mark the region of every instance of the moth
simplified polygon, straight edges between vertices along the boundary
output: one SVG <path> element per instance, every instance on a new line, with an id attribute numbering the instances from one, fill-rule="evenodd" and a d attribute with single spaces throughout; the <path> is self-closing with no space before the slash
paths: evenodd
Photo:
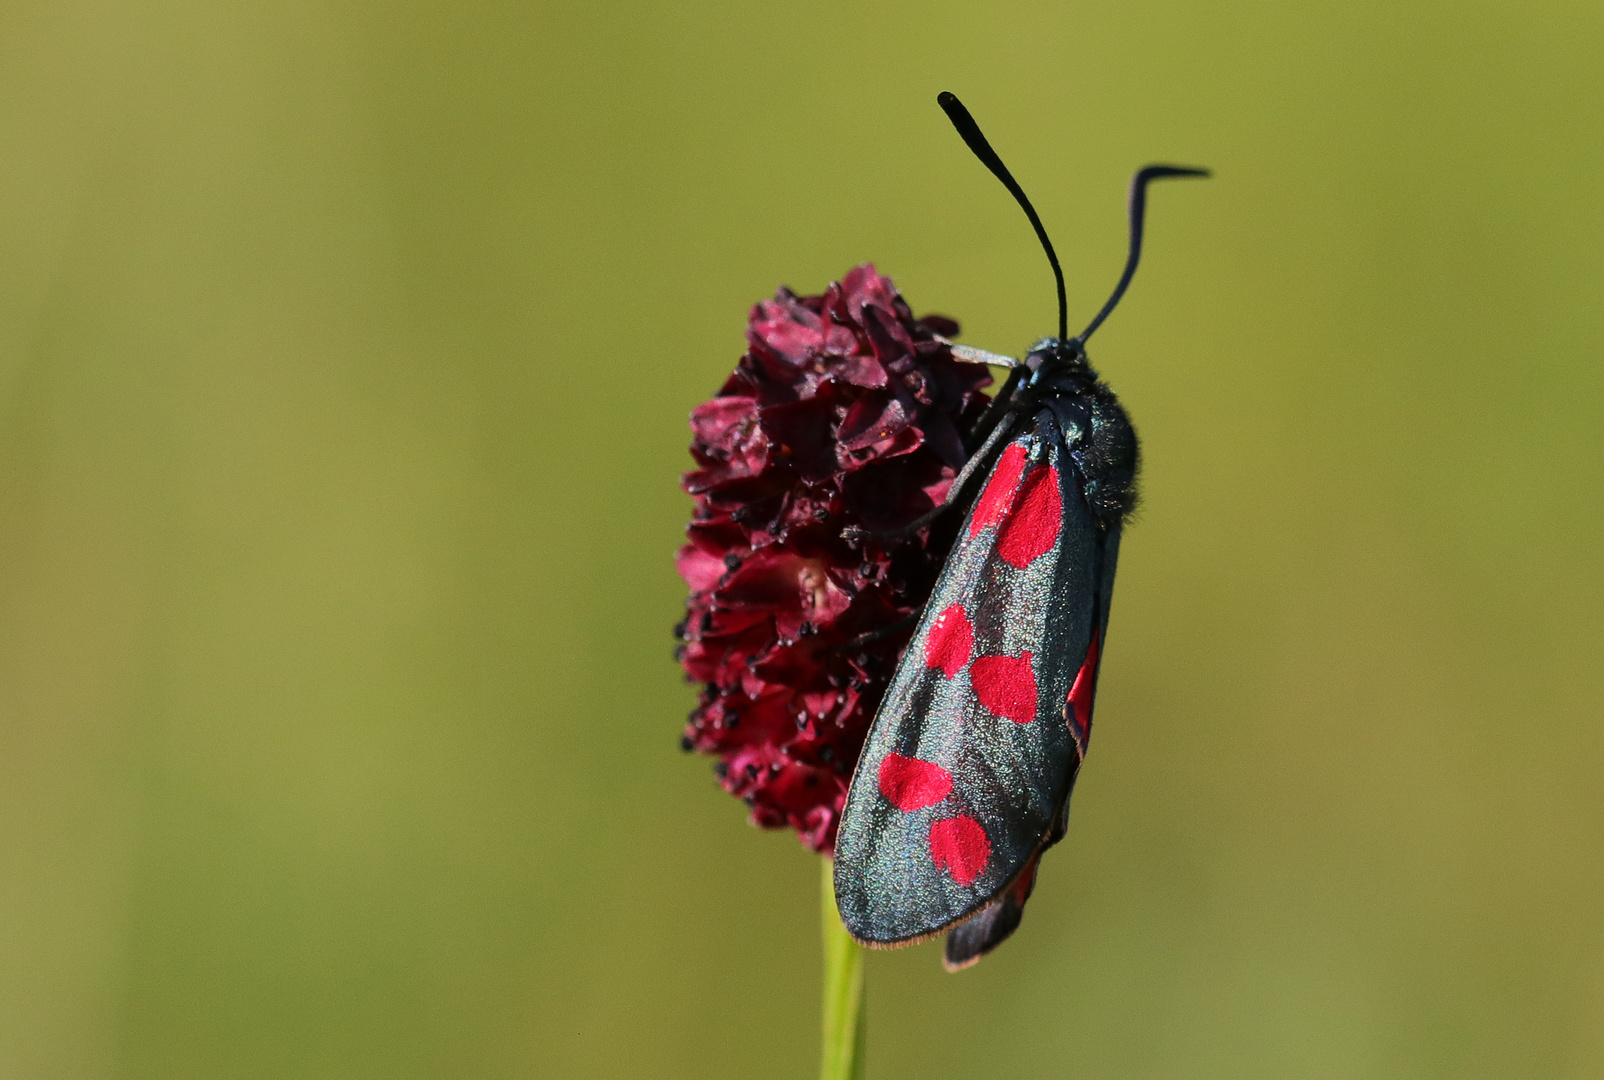
<path id="1" fill-rule="evenodd" d="M 898 534 L 911 534 L 942 513 L 964 512 L 963 524 L 871 726 L 847 796 L 837 838 L 834 884 L 840 915 L 851 936 L 871 947 L 898 947 L 946 932 L 944 964 L 949 971 L 971 966 L 1018 927 L 1043 853 L 1066 834 L 1069 796 L 1088 748 L 1099 666 L 1106 637 L 1121 531 L 1137 501 L 1138 438 L 1122 407 L 1089 363 L 1084 344 L 1118 304 L 1139 262 L 1148 184 L 1162 178 L 1208 176 L 1207 170 L 1152 164 L 1135 173 L 1129 193 L 1129 251 L 1124 271 L 1108 301 L 1078 336 L 1068 336 L 1064 274 L 1035 209 L 959 100 L 947 92 L 937 100 L 969 147 L 1020 203 L 1047 255 L 1057 282 L 1058 335 L 1037 342 L 1022 361 L 953 344 L 958 357 L 1013 369 L 970 437 L 975 449 L 953 482 L 945 503 Z"/>

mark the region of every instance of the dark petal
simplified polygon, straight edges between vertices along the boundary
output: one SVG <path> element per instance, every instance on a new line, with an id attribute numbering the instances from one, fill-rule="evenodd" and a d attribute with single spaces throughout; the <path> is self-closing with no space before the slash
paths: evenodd
<path id="1" fill-rule="evenodd" d="M 861 325 L 865 322 L 863 310 L 866 305 L 877 306 L 888 313 L 894 309 L 895 288 L 890 279 L 880 276 L 872 263 L 863 263 L 849 271 L 842 279 L 841 287 L 845 295 L 847 317 L 852 321 Z"/>
<path id="2" fill-rule="evenodd" d="M 770 454 L 793 467 L 805 481 L 815 482 L 828 480 L 836 470 L 834 439 L 835 405 L 831 397 L 817 397 L 761 410 L 761 423 L 770 443 Z"/>
<path id="3" fill-rule="evenodd" d="M 694 494 L 705 493 L 712 508 L 733 514 L 743 507 L 747 512 L 743 517 L 748 521 L 759 521 L 758 504 L 772 500 L 774 513 L 778 511 L 781 498 L 796 480 L 795 475 L 785 468 L 770 468 L 756 475 L 738 475 L 731 477 L 720 477 L 717 483 L 698 489 L 690 488 L 690 477 L 700 474 L 687 474 L 687 489 Z"/>
<path id="4" fill-rule="evenodd" d="M 825 353 L 831 356 L 842 357 L 871 354 L 866 335 L 861 329 L 852 323 L 832 322 L 826 332 L 826 342 Z"/>
<path id="5" fill-rule="evenodd" d="M 954 388 L 948 391 L 949 397 L 942 402 L 942 407 L 956 415 L 969 415 L 969 411 L 977 407 L 983 408 L 990 403 L 991 398 L 979 392 L 982 387 L 992 385 L 994 381 L 990 369 L 983 365 L 962 363 L 954 361 L 932 365 L 934 370 L 941 372 L 943 379 L 950 377 L 954 380 Z"/>
<path id="6" fill-rule="evenodd" d="M 688 493 L 697 494 L 740 480 L 756 476 L 767 467 L 770 443 L 757 422 L 757 411 L 751 399 L 716 399 L 694 410 L 691 417 L 692 428 L 710 436 L 712 440 L 700 440 L 692 446 L 693 457 L 705 467 L 682 475 L 682 485 Z"/>
<path id="7" fill-rule="evenodd" d="M 894 602 L 879 586 L 870 585 L 855 592 L 852 606 L 838 621 L 835 627 L 835 636 L 844 641 L 872 631 L 881 631 L 912 613 L 912 609 Z M 910 623 L 902 637 L 912 636 L 913 627 Z M 886 648 L 894 650 L 900 646 L 894 641 Z"/>
<path id="8" fill-rule="evenodd" d="M 956 471 L 966 463 L 966 456 L 962 439 L 957 428 L 947 414 L 937 409 L 927 408 L 920 414 L 920 424 L 925 437 L 925 442 L 942 460 L 945 464 Z"/>
<path id="9" fill-rule="evenodd" d="M 931 509 L 933 504 L 915 481 L 917 469 L 908 465 L 908 458 L 904 456 L 874 462 L 847 475 L 843 480 L 843 497 L 848 511 L 856 516 L 871 530 L 894 528 L 917 517 Z"/>
<path id="10" fill-rule="evenodd" d="M 888 385 L 889 378 L 884 365 L 873 355 L 855 354 L 840 360 L 835 370 L 837 377 L 850 384 L 866 388 L 879 388 Z"/>
<path id="11" fill-rule="evenodd" d="M 856 324 L 856 318 L 849 309 L 847 293 L 840 283 L 832 283 L 820 299 L 821 305 L 821 315 L 830 325 Z M 849 271 L 847 278 L 851 277 L 853 271 Z"/>
<path id="12" fill-rule="evenodd" d="M 701 550 L 720 558 L 730 551 L 738 551 L 746 548 L 746 531 L 726 514 L 708 520 L 692 522 L 686 529 L 687 539 Z"/>
<path id="13" fill-rule="evenodd" d="M 803 364 L 824 345 L 822 321 L 816 315 L 799 304 L 777 300 L 764 302 L 754 307 L 750 323 L 750 332 L 761 340 L 777 356 L 794 367 Z"/>
<path id="14" fill-rule="evenodd" d="M 805 692 L 799 695 L 805 711 L 814 718 L 821 719 L 838 710 L 842 704 L 843 691 L 831 690 L 820 692 Z"/>
<path id="15" fill-rule="evenodd" d="M 754 550 L 772 547 L 779 539 L 790 498 L 789 491 L 778 495 L 747 504 L 744 509 L 747 523 L 750 529 L 750 544 Z"/>
<path id="16" fill-rule="evenodd" d="M 960 374 L 959 366 L 947 357 L 945 347 L 930 343 L 922 343 L 917 347 L 923 354 L 925 350 L 941 350 L 931 355 L 921 356 L 926 362 L 923 370 L 926 376 L 925 400 L 936 407 L 945 411 L 956 411 L 963 403 L 967 394 L 966 381 L 967 373 Z M 990 379 L 989 368 L 985 378 Z"/>
<path id="17" fill-rule="evenodd" d="M 819 310 L 817 306 L 808 302 L 817 298 L 800 298 L 789 288 L 781 286 L 776 292 L 773 303 L 786 311 L 789 317 L 806 327 L 816 331 L 823 329 L 824 322 L 819 316 Z"/>
<path id="18" fill-rule="evenodd" d="M 817 805 L 808 810 L 798 828 L 799 838 L 803 844 L 813 850 L 826 854 L 833 854 L 835 835 L 839 812 L 836 806 Z"/>
<path id="19" fill-rule="evenodd" d="M 721 665 L 725 658 L 725 651 L 721 649 L 710 649 L 703 646 L 698 642 L 693 641 L 685 644 L 679 655 L 681 665 L 688 676 L 698 682 L 712 682 L 717 676 Z"/>
<path id="20" fill-rule="evenodd" d="M 794 554 L 770 547 L 756 552 L 729 576 L 719 594 L 720 604 L 732 609 L 757 609 L 772 610 L 801 606 L 805 579 L 809 580 L 816 571 L 807 561 Z"/>
<path id="21" fill-rule="evenodd" d="M 713 462 L 707 468 L 682 474 L 681 485 L 686 492 L 693 495 L 700 495 L 750 476 L 750 471 L 744 462 L 733 464 L 722 462 Z"/>
<path id="22" fill-rule="evenodd" d="M 793 386 L 802 376 L 803 370 L 800 365 L 791 361 L 770 347 L 757 330 L 749 327 L 747 334 L 748 351 L 747 355 L 753 366 L 760 393 L 760 399 L 767 403 L 775 401 L 792 399 L 796 396 Z"/>
<path id="23" fill-rule="evenodd" d="M 931 405 L 934 400 L 930 387 L 931 381 L 924 368 L 915 368 L 902 374 L 902 382 L 914 399 L 922 405 Z"/>
<path id="24" fill-rule="evenodd" d="M 823 563 L 787 555 L 761 577 L 755 576 L 749 585 L 740 580 L 740 571 L 733 575 L 723 594 L 732 597 L 740 595 L 744 589 L 750 589 L 754 598 L 770 596 L 781 590 L 781 581 L 791 590 L 790 595 L 772 607 L 777 631 L 783 640 L 799 638 L 803 622 L 816 628 L 830 624 L 851 605 L 851 594 L 832 581 Z"/>
<path id="25" fill-rule="evenodd" d="M 744 368 L 744 365 L 739 365 L 731 374 L 716 396 L 721 398 L 726 397 L 756 397 L 758 386 L 756 382 Z"/>
<path id="26" fill-rule="evenodd" d="M 692 544 L 687 544 L 680 548 L 676 560 L 676 568 L 682 578 L 693 592 L 704 592 L 713 588 L 725 572 L 722 559 Z"/>
<path id="27" fill-rule="evenodd" d="M 959 408 L 958 400 L 963 400 L 962 408 L 967 409 L 977 402 L 983 405 L 989 400 L 978 393 L 981 388 L 992 384 L 994 380 L 989 367 L 983 364 L 962 363 L 955 360 L 931 365 L 936 371 L 951 372 L 956 379 L 961 397 L 944 406 L 955 410 Z"/>
<path id="28" fill-rule="evenodd" d="M 698 638 L 705 643 L 720 640 L 728 647 L 736 647 L 736 637 L 749 636 L 750 630 L 759 629 L 764 634 L 772 634 L 770 615 L 763 611 L 735 610 L 724 607 L 715 607 L 707 613 L 710 617 L 699 631 Z M 753 647 L 766 642 L 767 638 L 756 638 Z"/>
<path id="29" fill-rule="evenodd" d="M 726 751 L 745 747 L 761 751 L 767 750 L 794 736 L 795 726 L 790 717 L 788 705 L 792 695 L 784 686 L 776 689 L 742 706 L 727 706 L 719 710 L 716 718 L 721 722 L 714 737 L 719 750 Z"/>
<path id="30" fill-rule="evenodd" d="M 879 458 L 890 457 L 911 453 L 921 448 L 924 443 L 924 434 L 917 426 L 909 425 L 890 438 L 874 444 L 870 449 L 872 457 Z"/>
<path id="31" fill-rule="evenodd" d="M 707 447 L 730 451 L 748 437 L 757 420 L 757 401 L 749 397 L 718 397 L 696 407 L 690 415 L 689 422 L 694 438 Z"/>
<path id="32" fill-rule="evenodd" d="M 960 335 L 960 326 L 958 322 L 945 316 L 937 314 L 929 314 L 917 320 L 917 325 L 933 333 L 950 339 Z"/>
<path id="33" fill-rule="evenodd" d="M 774 536 L 781 543 L 805 557 L 820 560 L 826 567 L 830 566 L 841 546 L 839 538 L 840 526 L 830 524 L 832 516 L 829 510 L 815 503 L 804 495 L 794 493 L 788 500 Z"/>
<path id="34" fill-rule="evenodd" d="M 901 400 L 879 394 L 869 394 L 858 400 L 849 410 L 842 422 L 838 436 L 841 446 L 850 451 L 863 449 L 893 437 L 902 431 L 911 421 L 909 411 Z"/>
<path id="35" fill-rule="evenodd" d="M 863 324 L 869 336 L 876 358 L 895 370 L 896 362 L 912 354 L 914 343 L 907 330 L 892 316 L 877 306 L 864 306 L 863 311 Z"/>

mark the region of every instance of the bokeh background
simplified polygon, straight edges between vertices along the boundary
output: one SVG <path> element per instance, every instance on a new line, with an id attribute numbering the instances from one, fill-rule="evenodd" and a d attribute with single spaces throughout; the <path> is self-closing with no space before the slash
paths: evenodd
<path id="1" fill-rule="evenodd" d="M 1026 223 L 933 105 L 938 89 L 958 91 L 1031 193 L 1065 257 L 1074 319 L 1096 310 L 1122 263 L 1124 180 L 1151 159 L 1210 165 L 1216 179 L 1155 189 L 1144 270 L 1092 352 L 1146 437 L 1146 509 L 1126 539 L 1093 755 L 1020 935 L 971 973 L 944 975 L 934 945 L 869 958 L 870 1077 L 1578 1078 L 1604 1076 L 1604 571 L 1604 64 L 1604 7 L 1565 0 L 913 4 L 495 3 L 478 0 L 13 0 L 0 8 L 0 1076 L 7 1078 L 810 1077 L 817 1067 L 817 863 L 787 834 L 760 834 L 675 740 L 693 696 L 670 659 L 688 408 L 715 389 L 740 352 L 746 306 L 783 282 L 807 292 L 872 258 L 922 311 L 958 316 L 970 344 L 1016 353 L 1053 325 L 1051 280 Z"/>

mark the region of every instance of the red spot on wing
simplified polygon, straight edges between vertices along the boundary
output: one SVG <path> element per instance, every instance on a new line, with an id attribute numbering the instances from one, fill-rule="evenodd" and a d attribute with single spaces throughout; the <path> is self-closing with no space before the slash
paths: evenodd
<path id="1" fill-rule="evenodd" d="M 939 668 L 948 679 L 954 677 L 970 660 L 973 642 L 973 630 L 962 604 L 952 604 L 941 613 L 932 627 L 925 643 L 925 662 L 928 667 Z"/>
<path id="2" fill-rule="evenodd" d="M 882 794 L 900 811 L 911 812 L 934 805 L 945 799 L 952 789 L 952 775 L 936 763 L 892 753 L 884 758 L 879 769 L 878 786 Z"/>
<path id="3" fill-rule="evenodd" d="M 974 661 L 970 674 L 971 684 L 982 705 L 994 715 L 1012 720 L 1017 723 L 1029 723 L 1035 718 L 1037 703 L 1037 689 L 1031 663 L 1032 654 L 1026 650 L 1018 657 L 1000 655 L 980 657 Z"/>
<path id="4" fill-rule="evenodd" d="M 1023 568 L 1050 550 L 1056 542 L 1060 531 L 1062 510 L 1058 471 L 1051 466 L 1035 469 L 1024 482 L 1020 496 L 1013 511 L 1006 516 L 1000 529 L 997 550 L 1002 559 L 1017 568 Z"/>
<path id="5" fill-rule="evenodd" d="M 1099 649 L 1098 633 L 1095 631 L 1086 656 L 1068 694 L 1067 702 L 1073 713 L 1073 720 L 1078 729 L 1081 743 L 1088 736 L 1095 693 L 1095 686 Z"/>
<path id="6" fill-rule="evenodd" d="M 989 860 L 991 846 L 983 827 L 973 818 L 961 815 L 936 821 L 931 826 L 929 840 L 933 860 L 938 868 L 945 869 L 959 885 L 967 887 L 977 879 Z"/>
<path id="7" fill-rule="evenodd" d="M 984 528 L 1001 520 L 1012 504 L 1014 494 L 1026 464 L 1026 451 L 1020 443 L 1015 442 L 1008 445 L 993 468 L 985 489 L 977 501 L 970 520 L 969 533 L 972 538 Z"/>

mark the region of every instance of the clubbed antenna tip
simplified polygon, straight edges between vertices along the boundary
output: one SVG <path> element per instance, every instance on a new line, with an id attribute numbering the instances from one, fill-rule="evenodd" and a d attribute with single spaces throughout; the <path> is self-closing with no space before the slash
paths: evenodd
<path id="1" fill-rule="evenodd" d="M 991 146 L 966 108 L 954 94 L 944 91 L 938 95 L 937 101 L 969 148 L 1005 186 L 1023 209 L 1034 229 L 1051 265 L 1056 283 L 1059 318 L 1059 340 L 1067 338 L 1067 305 L 1064 279 L 1058 258 L 1037 213 L 1021 188 Z"/>
<path id="2" fill-rule="evenodd" d="M 1143 167 L 1132 177 L 1129 199 L 1129 253 L 1123 273 L 1110 298 L 1078 338 L 1082 343 L 1097 329 L 1113 310 L 1130 284 L 1138 264 L 1142 245 L 1147 187 L 1154 180 L 1181 177 L 1207 177 L 1211 175 L 1208 169 L 1158 164 Z"/>

